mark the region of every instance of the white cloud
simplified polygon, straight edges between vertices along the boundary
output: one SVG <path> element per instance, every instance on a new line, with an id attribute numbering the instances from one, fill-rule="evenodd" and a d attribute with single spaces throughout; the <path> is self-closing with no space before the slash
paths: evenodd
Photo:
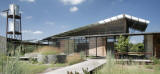
<path id="1" fill-rule="evenodd" d="M 0 15 L 2 17 L 6 17 L 8 15 L 5 13 L 1 12 Z"/>
<path id="2" fill-rule="evenodd" d="M 18 1 L 24 2 L 28 2 L 32 3 L 36 1 L 34 0 L 20 0 Z"/>
<path id="3" fill-rule="evenodd" d="M 78 11 L 78 8 L 75 6 L 70 8 L 70 12 L 74 12 Z"/>
<path id="4" fill-rule="evenodd" d="M 61 0 L 61 2 L 65 3 L 63 4 L 73 5 L 77 5 L 82 3 L 86 0 Z"/>
<path id="5" fill-rule="evenodd" d="M 32 16 L 26 16 L 28 17 L 24 17 L 27 19 L 32 19 Z"/>
<path id="6" fill-rule="evenodd" d="M 56 23 L 49 21 L 45 22 L 46 25 L 54 25 Z"/>
<path id="7" fill-rule="evenodd" d="M 23 30 L 22 33 L 34 34 L 38 35 L 36 34 L 43 34 L 43 32 L 38 30 L 37 31 L 27 30 Z"/>
<path id="8" fill-rule="evenodd" d="M 43 32 L 41 31 L 34 31 L 33 34 L 43 34 Z"/>

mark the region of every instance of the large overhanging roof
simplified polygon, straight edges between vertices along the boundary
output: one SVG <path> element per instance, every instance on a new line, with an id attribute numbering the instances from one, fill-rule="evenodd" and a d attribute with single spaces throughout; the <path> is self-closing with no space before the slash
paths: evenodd
<path id="1" fill-rule="evenodd" d="M 102 24 L 107 23 L 113 21 L 119 20 L 120 19 L 125 18 L 135 21 L 148 24 L 150 23 L 150 21 L 143 19 L 132 16 L 126 14 L 123 14 L 116 16 L 103 20 L 98 22 L 98 24 Z"/>
<path id="2" fill-rule="evenodd" d="M 107 34 L 95 35 L 91 35 L 77 36 L 72 36 L 60 37 L 56 37 L 54 38 L 62 39 L 76 37 L 84 37 L 88 38 L 95 37 L 101 37 L 114 36 L 122 36 L 120 35 L 125 36 L 136 36 L 149 35 L 160 35 L 160 32 L 142 32 L 140 33 L 126 33 L 112 34 Z"/>
<path id="3" fill-rule="evenodd" d="M 55 35 L 48 37 L 42 40 L 46 40 L 58 37 L 64 37 L 71 33 L 78 32 L 86 29 L 89 28 L 99 25 L 100 25 L 108 23 L 122 19 L 127 18 L 125 19 L 131 20 L 135 22 L 144 23 L 145 24 L 149 24 L 150 22 L 150 21 L 143 19 L 132 16 L 126 14 L 123 14 L 116 16 L 106 19 L 99 21 L 98 22 L 93 24 L 89 24 L 89 25 L 78 28 L 68 31 Z"/>

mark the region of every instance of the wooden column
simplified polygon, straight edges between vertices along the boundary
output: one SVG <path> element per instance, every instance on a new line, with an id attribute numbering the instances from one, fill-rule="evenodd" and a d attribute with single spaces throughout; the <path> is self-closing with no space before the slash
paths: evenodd
<path id="1" fill-rule="evenodd" d="M 48 41 L 48 47 L 49 45 L 49 39 Z"/>
<path id="2" fill-rule="evenodd" d="M 8 44 L 8 33 L 7 35 L 8 29 L 8 10 L 7 13 L 7 18 L 6 31 L 6 53 L 8 56 L 8 50 L 9 52 L 8 48 L 9 48 L 7 44 Z"/>
<path id="3" fill-rule="evenodd" d="M 20 34 L 21 32 L 20 39 L 20 49 L 22 53 L 22 28 L 21 17 L 21 13 L 20 15 Z M 25 55 L 24 51 L 23 52 Z"/>
<path id="4" fill-rule="evenodd" d="M 73 43 L 74 41 L 74 53 L 75 51 L 75 36 L 74 39 Z"/>
<path id="5" fill-rule="evenodd" d="M 69 54 L 69 38 L 68 40 L 68 56 Z"/>
<path id="6" fill-rule="evenodd" d="M 85 50 L 86 56 L 87 58 L 87 48 L 88 50 L 87 45 L 87 37 L 86 39 L 85 43 L 86 41 L 85 46 Z"/>
<path id="7" fill-rule="evenodd" d="M 97 56 L 97 36 L 96 38 L 96 58 Z"/>

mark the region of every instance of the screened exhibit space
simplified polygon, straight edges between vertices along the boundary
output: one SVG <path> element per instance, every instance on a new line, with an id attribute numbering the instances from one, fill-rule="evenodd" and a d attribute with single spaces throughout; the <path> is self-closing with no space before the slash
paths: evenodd
<path id="1" fill-rule="evenodd" d="M 129 47 L 125 47 L 127 48 L 127 52 L 123 53 L 116 52 L 115 46 L 118 39 L 121 35 L 127 38 L 128 37 L 137 36 L 141 36 L 141 37 L 143 40 L 141 42 L 144 49 L 144 51 L 142 52 L 132 52 L 131 54 L 140 54 L 145 56 L 143 57 L 148 57 L 155 56 L 160 57 L 158 53 L 159 51 L 159 33 L 153 33 L 155 32 L 150 33 L 146 33 L 145 31 L 150 21 L 139 18 L 125 14 L 121 14 L 123 15 L 120 15 L 103 20 L 96 23 L 92 24 L 82 27 L 78 28 L 55 35 L 45 38 L 42 40 L 40 41 L 43 41 L 45 43 L 47 42 L 49 46 L 57 47 L 64 51 L 64 53 L 70 55 L 68 54 L 77 53 L 82 53 L 86 56 L 106 56 L 107 52 L 108 51 L 112 51 L 115 55 L 119 55 L 123 54 L 126 55 L 130 54 L 129 52 Z"/>

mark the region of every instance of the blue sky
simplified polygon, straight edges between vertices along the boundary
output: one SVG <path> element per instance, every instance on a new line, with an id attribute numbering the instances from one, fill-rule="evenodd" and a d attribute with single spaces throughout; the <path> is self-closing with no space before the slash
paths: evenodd
<path id="1" fill-rule="evenodd" d="M 69 30 L 82 26 L 83 26 L 94 23 L 107 18 L 121 14 L 127 14 L 141 18 L 145 19 L 150 20 L 150 23 L 147 29 L 147 32 L 160 32 L 159 27 L 160 29 L 160 4 L 160 0 L 0 0 L 0 11 L 7 9 L 9 4 L 12 3 L 18 4 L 22 13 L 22 19 L 23 39 L 25 40 L 36 39 L 40 39 L 56 34 Z M 3 14 L 1 14 L 0 23 L 0 35 L 5 35 L 5 21 L 6 21 Z"/>

